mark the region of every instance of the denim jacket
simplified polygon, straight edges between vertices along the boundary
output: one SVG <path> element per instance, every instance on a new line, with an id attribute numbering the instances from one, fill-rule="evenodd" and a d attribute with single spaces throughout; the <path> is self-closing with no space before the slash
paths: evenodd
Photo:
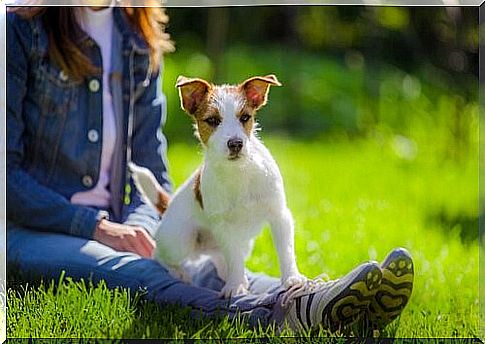
<path id="1" fill-rule="evenodd" d="M 71 196 L 76 192 L 88 190 L 96 185 L 99 178 L 102 141 L 102 75 L 86 78 L 81 82 L 74 82 L 48 58 L 48 37 L 39 16 L 27 21 L 14 13 L 7 14 L 7 227 L 24 227 L 41 231 L 52 231 L 91 239 L 102 210 L 70 203 Z M 127 170 L 127 160 L 150 169 L 159 181 L 167 190 L 171 189 L 166 166 L 166 141 L 160 129 L 165 119 L 165 98 L 161 91 L 160 79 L 161 71 L 151 71 L 149 67 L 149 51 L 146 42 L 132 29 L 122 9 L 114 8 L 113 47 L 110 76 L 110 85 L 117 124 L 117 140 L 112 162 L 110 186 L 111 198 L 110 217 L 113 221 L 142 226 L 153 235 L 159 218 L 155 210 L 141 201 Z M 76 40 L 95 65 L 102 69 L 100 47 L 86 34 L 81 31 Z"/>

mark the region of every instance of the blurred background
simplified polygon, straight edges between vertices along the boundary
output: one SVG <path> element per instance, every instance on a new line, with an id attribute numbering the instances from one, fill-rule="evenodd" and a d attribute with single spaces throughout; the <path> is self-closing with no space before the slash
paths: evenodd
<path id="1" fill-rule="evenodd" d="M 252 75 L 275 73 L 285 87 L 271 90 L 269 106 L 258 116 L 265 135 L 276 133 L 306 140 L 365 137 L 372 135 L 397 135 L 395 145 L 411 158 L 420 144 L 437 146 L 437 153 L 444 159 L 463 159 L 476 143 L 478 107 L 478 12 L 476 8 L 443 7 L 435 8 L 348 6 L 270 6 L 266 7 L 193 8 L 169 8 L 170 23 L 168 29 L 177 45 L 177 52 L 166 57 L 164 89 L 168 97 L 169 117 L 165 130 L 170 141 L 189 140 L 193 136 L 189 118 L 180 115 L 179 103 L 174 85 L 178 74 L 201 77 L 219 83 L 237 83 Z"/>
<path id="2" fill-rule="evenodd" d="M 274 153 L 283 155 L 276 161 L 291 160 L 291 154 L 279 153 L 279 146 L 293 143 L 313 145 L 321 154 L 305 159 L 329 159 L 326 149 L 345 160 L 347 169 L 372 170 L 369 165 L 351 166 L 352 154 L 359 154 L 367 161 L 378 159 L 382 167 L 373 176 L 379 180 L 390 174 L 406 173 L 408 179 L 416 176 L 417 182 L 405 186 L 405 192 L 416 199 L 422 196 L 422 226 L 436 225 L 446 232 L 454 228 L 470 240 L 477 238 L 478 218 L 478 50 L 478 9 L 470 7 L 391 7 L 357 6 L 258 6 L 254 7 L 167 8 L 171 20 L 167 29 L 176 43 L 177 51 L 165 57 L 164 90 L 168 99 L 168 119 L 164 130 L 169 142 L 169 151 L 178 143 L 194 147 L 195 141 L 190 117 L 181 112 L 175 82 L 178 75 L 200 77 L 218 83 L 237 83 L 253 75 L 276 74 L 285 87 L 271 88 L 268 105 L 257 114 L 262 128 L 260 135 Z M 171 155 L 174 176 L 181 170 L 181 178 L 186 179 L 193 165 L 182 171 L 175 162 L 177 158 Z M 397 172 L 385 171 L 386 164 L 390 164 Z M 464 180 L 453 181 L 452 172 L 459 178 Z M 426 172 L 430 180 L 420 180 Z M 371 147 L 360 153 L 359 147 Z M 347 192 L 358 194 L 358 190 L 352 189 Z M 328 189 L 328 185 L 312 185 Z"/>

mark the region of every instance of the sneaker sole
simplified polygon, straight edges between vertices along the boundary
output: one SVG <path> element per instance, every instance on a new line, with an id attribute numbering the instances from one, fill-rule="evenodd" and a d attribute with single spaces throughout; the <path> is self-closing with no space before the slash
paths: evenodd
<path id="1" fill-rule="evenodd" d="M 342 291 L 329 302 L 322 312 L 323 323 L 333 332 L 351 325 L 359 319 L 360 315 L 367 311 L 371 303 L 375 298 L 377 292 L 381 284 L 382 277 L 382 273 L 378 264 L 374 262 L 370 262 L 360 266 L 348 275 L 356 274 L 356 276 L 349 278 L 349 281 Z"/>
<path id="2" fill-rule="evenodd" d="M 407 304 L 411 295 L 413 287 L 414 271 L 414 265 L 411 256 L 407 250 L 400 248 L 391 252 L 381 266 L 382 272 L 382 282 L 376 294 L 375 299 L 371 304 L 369 308 L 369 318 L 372 328 L 377 329 L 382 328 L 399 316 L 404 308 Z"/>

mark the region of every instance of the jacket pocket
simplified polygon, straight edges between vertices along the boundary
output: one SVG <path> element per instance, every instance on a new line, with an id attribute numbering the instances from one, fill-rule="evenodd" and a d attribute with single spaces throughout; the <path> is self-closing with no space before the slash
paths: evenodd
<path id="1" fill-rule="evenodd" d="M 35 91 L 38 95 L 38 103 L 42 116 L 50 117 L 54 116 L 65 115 L 69 107 L 69 103 L 76 85 L 67 75 L 64 71 L 51 64 L 42 64 L 35 74 Z"/>
<path id="2" fill-rule="evenodd" d="M 62 70 L 49 63 L 45 63 L 40 65 L 34 73 L 33 91 L 33 95 L 36 100 L 38 110 L 37 125 L 35 139 L 33 160 L 30 171 L 39 173 L 43 176 L 41 179 L 44 184 L 49 184 L 55 168 L 58 151 L 62 140 L 66 119 L 73 106 L 74 96 L 77 91 L 77 87 Z"/>

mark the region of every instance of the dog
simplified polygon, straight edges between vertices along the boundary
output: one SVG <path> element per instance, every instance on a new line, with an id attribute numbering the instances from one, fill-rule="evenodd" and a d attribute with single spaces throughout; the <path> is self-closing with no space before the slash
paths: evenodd
<path id="1" fill-rule="evenodd" d="M 255 236 L 261 231 L 263 224 L 269 223 L 279 260 L 282 285 L 287 288 L 305 283 L 306 279 L 297 268 L 294 246 L 294 221 L 286 201 L 282 176 L 275 161 L 268 150 L 256 136 L 257 124 L 255 120 L 256 112 L 267 103 L 270 86 L 282 86 L 275 75 L 251 77 L 238 85 L 227 85 L 217 86 L 202 79 L 179 76 L 176 83 L 179 93 L 182 109 L 192 117 L 196 133 L 205 151 L 205 156 L 202 164 L 171 198 L 157 182 L 152 173 L 146 168 L 130 164 L 133 180 L 143 199 L 163 214 L 155 239 L 157 244 L 154 256 L 173 276 L 190 281 L 181 264 L 188 259 L 196 259 L 202 255 L 209 255 L 225 284 L 220 293 L 221 297 L 228 297 L 248 292 L 249 285 L 245 273 L 245 258 L 250 254 Z"/>

